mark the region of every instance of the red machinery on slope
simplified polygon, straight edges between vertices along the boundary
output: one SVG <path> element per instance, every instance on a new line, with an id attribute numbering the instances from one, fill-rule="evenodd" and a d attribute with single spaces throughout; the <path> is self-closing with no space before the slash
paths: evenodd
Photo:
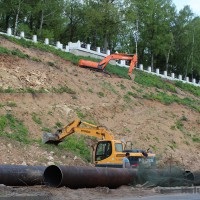
<path id="1" fill-rule="evenodd" d="M 133 79 L 132 74 L 132 72 L 135 67 L 137 63 L 137 54 L 130 54 L 117 53 L 109 55 L 99 62 L 99 63 L 97 62 L 86 60 L 81 59 L 79 62 L 79 66 L 82 67 L 104 71 L 106 67 L 110 60 L 125 60 L 130 61 L 130 66 L 128 72 L 129 77 L 132 79 Z"/>

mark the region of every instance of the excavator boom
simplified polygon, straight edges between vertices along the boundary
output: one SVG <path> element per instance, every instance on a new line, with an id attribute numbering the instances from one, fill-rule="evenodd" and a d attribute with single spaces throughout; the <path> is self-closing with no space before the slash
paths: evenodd
<path id="1" fill-rule="evenodd" d="M 109 132 L 105 129 L 86 122 L 82 122 L 82 121 L 78 119 L 73 121 L 62 129 L 58 129 L 54 134 L 52 133 L 45 133 L 44 132 L 42 140 L 44 144 L 45 143 L 57 144 L 63 141 L 65 137 L 66 137 L 76 132 L 77 133 L 95 137 L 101 139 L 109 140 L 113 140 L 114 139 L 112 133 Z M 81 124 L 88 126 L 89 127 L 80 127 Z"/>
<path id="2" fill-rule="evenodd" d="M 115 53 L 117 54 L 113 54 L 109 55 L 103 59 L 103 60 L 98 63 L 99 62 L 88 61 L 90 60 L 85 60 L 81 59 L 79 62 L 79 66 L 82 67 L 87 68 L 94 69 L 102 71 L 105 69 L 110 60 L 126 60 L 130 61 L 130 66 L 128 71 L 128 75 L 132 78 L 132 72 L 134 68 L 137 64 L 137 54 L 129 54 Z"/>

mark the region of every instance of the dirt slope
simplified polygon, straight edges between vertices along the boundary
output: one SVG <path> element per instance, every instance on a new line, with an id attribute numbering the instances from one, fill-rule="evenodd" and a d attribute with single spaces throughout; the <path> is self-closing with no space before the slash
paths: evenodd
<path id="1" fill-rule="evenodd" d="M 48 93 L 0 93 L 0 102 L 2 106 L 0 108 L 0 115 L 11 113 L 23 122 L 29 131 L 29 136 L 35 139 L 41 139 L 42 127 L 47 127 L 55 130 L 54 126 L 58 123 L 65 125 L 81 115 L 83 119 L 108 128 L 115 134 L 116 138 L 132 141 L 135 148 L 141 148 L 146 149 L 150 147 L 157 155 L 160 165 L 165 165 L 171 159 L 178 164 L 184 165 L 185 168 L 191 170 L 199 170 L 200 160 L 199 144 L 192 141 L 191 137 L 195 135 L 200 135 L 200 114 L 197 112 L 181 105 L 175 104 L 167 106 L 155 101 L 147 100 L 141 97 L 143 93 L 154 92 L 155 88 L 146 88 L 132 81 L 114 77 L 110 78 L 100 73 L 80 68 L 50 53 L 43 52 L 39 50 L 30 48 L 25 48 L 8 41 L 0 36 L 0 45 L 12 50 L 19 50 L 30 57 L 25 59 L 14 56 L 0 54 L 0 87 L 4 89 L 9 88 L 15 89 L 26 88 L 31 88 L 35 90 L 43 89 Z M 56 152 L 56 148 L 45 150 L 36 143 L 27 146 L 5 138 L 1 138 L 0 145 L 1 156 L 0 157 L 0 162 L 9 164 L 13 163 L 18 164 L 42 164 L 47 165 L 53 163 L 61 164 L 88 165 L 79 157 L 75 159 L 75 154 L 67 152 Z M 59 94 L 50 92 L 53 87 L 59 88 L 62 86 L 70 88 L 71 92 Z M 126 95 L 129 91 L 137 94 L 140 98 L 132 98 L 127 100 Z M 195 98 L 190 94 L 177 89 L 178 94 L 181 98 L 189 96 Z M 183 130 L 177 129 L 177 122 L 183 119 Z M 39 118 L 41 123 L 36 123 L 33 119 L 33 114 Z"/>

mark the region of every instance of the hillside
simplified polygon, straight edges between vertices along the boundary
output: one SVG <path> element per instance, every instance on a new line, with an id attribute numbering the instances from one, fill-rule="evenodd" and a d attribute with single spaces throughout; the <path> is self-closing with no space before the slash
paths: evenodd
<path id="1" fill-rule="evenodd" d="M 162 88 L 148 87 L 131 80 L 120 78 L 116 76 L 110 77 L 101 73 L 80 68 L 72 63 L 49 52 L 46 52 L 32 47 L 28 48 L 10 41 L 0 36 L 0 47 L 9 52 L 15 52 L 16 55 L 6 53 L 0 54 L 0 128 L 1 134 L 0 149 L 1 153 L 0 162 L 10 164 L 48 165 L 53 163 L 57 164 L 76 165 L 92 165 L 85 160 L 90 158 L 84 155 L 83 149 L 71 151 L 63 148 L 62 144 L 58 146 L 49 146 L 41 144 L 41 136 L 44 131 L 50 131 L 55 132 L 56 129 L 67 124 L 76 118 L 106 127 L 113 132 L 116 138 L 132 141 L 134 148 L 150 149 L 157 154 L 158 160 L 158 164 L 161 166 L 171 163 L 182 165 L 189 170 L 199 170 L 200 162 L 200 145 L 199 141 L 200 135 L 200 114 L 199 110 L 179 103 L 164 104 L 156 99 L 148 98 L 144 98 L 149 95 L 165 93 L 170 96 L 175 94 L 180 99 L 188 98 L 200 105 L 200 97 L 175 86 L 173 83 L 165 82 L 175 89 L 174 91 L 164 90 Z M 80 138 L 81 146 L 83 141 L 90 147 L 96 142 L 88 137 L 83 138 L 76 134 L 76 138 Z M 136 78 L 140 78 L 140 74 L 136 74 Z"/>

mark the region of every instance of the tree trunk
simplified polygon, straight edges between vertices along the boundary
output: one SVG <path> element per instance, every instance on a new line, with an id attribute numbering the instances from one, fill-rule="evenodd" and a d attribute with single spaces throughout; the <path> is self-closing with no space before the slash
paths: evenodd
<path id="1" fill-rule="evenodd" d="M 21 3 L 21 0 L 19 0 L 19 2 L 16 15 L 14 29 L 14 35 L 16 35 L 17 31 L 18 23 L 19 15 L 22 1 Z"/>
<path id="2" fill-rule="evenodd" d="M 168 71 L 169 65 L 169 60 L 170 54 L 170 50 L 169 50 L 166 56 L 166 71 Z"/>
<path id="3" fill-rule="evenodd" d="M 44 20 L 44 11 L 42 9 L 41 13 L 41 17 L 39 30 L 39 34 L 41 37 L 42 31 Z"/>
<path id="4" fill-rule="evenodd" d="M 105 34 L 104 37 L 104 51 L 106 52 L 108 48 L 108 41 L 107 34 Z"/>
<path id="5" fill-rule="evenodd" d="M 152 52 L 151 57 L 151 66 L 153 72 L 154 66 L 154 56 Z"/>

